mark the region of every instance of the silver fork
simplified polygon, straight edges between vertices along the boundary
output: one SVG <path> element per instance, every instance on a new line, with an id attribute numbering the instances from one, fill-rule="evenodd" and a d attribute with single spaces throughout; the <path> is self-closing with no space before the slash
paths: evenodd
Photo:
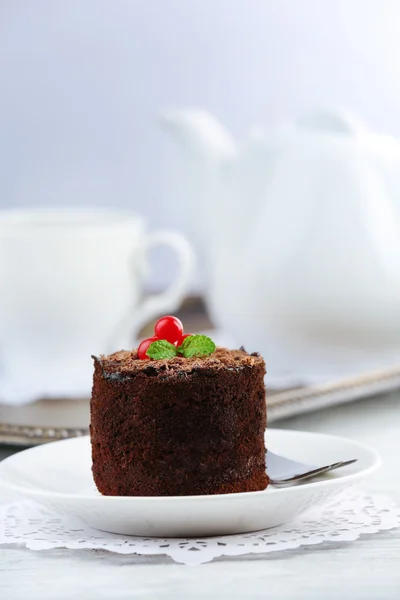
<path id="1" fill-rule="evenodd" d="M 295 461 L 274 453 L 268 450 L 266 454 L 267 472 L 270 480 L 270 484 L 277 487 L 282 487 L 291 485 L 304 480 L 312 478 L 317 476 L 355 463 L 358 459 L 354 459 L 343 461 L 339 461 L 332 464 L 318 467 L 313 465 L 306 464 Z"/>

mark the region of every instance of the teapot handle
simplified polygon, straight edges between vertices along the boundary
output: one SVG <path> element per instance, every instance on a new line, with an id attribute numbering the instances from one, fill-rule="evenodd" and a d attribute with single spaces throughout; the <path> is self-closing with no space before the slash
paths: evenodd
<path id="1" fill-rule="evenodd" d="M 308 112 L 301 116 L 296 122 L 297 127 L 305 130 L 314 131 L 320 131 L 333 132 L 350 135 L 358 135 L 367 133 L 368 129 L 362 120 L 358 117 L 350 112 L 345 110 L 337 110 L 321 109 Z"/>

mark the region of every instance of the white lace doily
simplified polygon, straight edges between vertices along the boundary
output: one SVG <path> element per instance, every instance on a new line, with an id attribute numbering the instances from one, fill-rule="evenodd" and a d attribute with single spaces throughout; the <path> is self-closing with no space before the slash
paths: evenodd
<path id="1" fill-rule="evenodd" d="M 291 549 L 328 542 L 352 542 L 364 534 L 371 534 L 400 527 L 400 508 L 390 498 L 355 490 L 349 493 L 343 494 L 321 508 L 310 511 L 288 524 L 271 529 L 252 533 L 209 538 L 183 539 L 148 538 L 120 535 L 102 532 L 89 527 L 79 520 L 69 515 L 61 516 L 31 501 L 22 501 L 0 507 L 0 544 L 16 544 L 32 550 L 46 550 L 58 548 L 75 549 L 100 549 L 122 554 L 157 555 L 162 554 L 167 555 L 177 562 L 190 565 L 195 565 L 208 562 L 217 557 L 245 555 L 251 553 L 266 553 Z"/>

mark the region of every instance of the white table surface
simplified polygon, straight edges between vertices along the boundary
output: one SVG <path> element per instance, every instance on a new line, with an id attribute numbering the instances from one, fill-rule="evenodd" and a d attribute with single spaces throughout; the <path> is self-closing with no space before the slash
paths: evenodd
<path id="1" fill-rule="evenodd" d="M 195 567 L 179 565 L 164 557 L 120 556 L 101 551 L 70 551 L 64 550 L 35 552 L 18 548 L 0 549 L 0 598 L 5 600 L 64 599 L 106 600 L 115 599 L 171 599 L 238 598 L 249 600 L 257 598 L 311 600 L 370 600 L 400 599 L 400 529 L 361 539 L 355 542 L 306 547 L 294 551 L 234 558 L 221 558 L 211 563 Z M 383 466 L 364 487 L 390 495 L 400 501 L 400 393 L 366 400 L 279 422 L 274 427 L 298 429 L 342 435 L 373 445 L 382 455 L 384 462 Z M 12 453 L 15 449 L 0 447 L 0 459 Z M 0 493 L 0 502 L 7 500 L 4 491 Z"/>

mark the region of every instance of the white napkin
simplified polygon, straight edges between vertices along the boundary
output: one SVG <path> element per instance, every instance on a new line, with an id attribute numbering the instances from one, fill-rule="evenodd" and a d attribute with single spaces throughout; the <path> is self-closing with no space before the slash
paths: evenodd
<path id="1" fill-rule="evenodd" d="M 0 507 L 0 545 L 18 545 L 36 551 L 64 548 L 74 552 L 86 549 L 106 550 L 117 554 L 166 555 L 179 563 L 193 566 L 208 562 L 220 556 L 236 556 L 292 550 L 297 548 L 330 542 L 338 543 L 353 542 L 361 536 L 391 530 L 400 526 L 400 509 L 389 497 L 356 490 L 342 494 L 335 500 L 319 508 L 311 509 L 288 524 L 257 532 L 208 538 L 146 538 L 108 533 L 93 529 L 72 515 L 59 515 L 31 501 L 24 500 Z"/>
<path id="2" fill-rule="evenodd" d="M 28 404 L 44 398 L 78 399 L 90 396 L 92 381 L 92 374 L 90 368 L 83 374 L 76 374 L 66 371 L 63 378 L 52 375 L 51 371 L 38 373 L 35 375 L 27 377 L 22 373 L 20 379 L 10 379 L 0 375 L 0 404 L 19 406 Z"/>
<path id="3" fill-rule="evenodd" d="M 329 383 L 350 377 L 356 377 L 372 371 L 400 367 L 400 348 L 387 348 L 378 347 L 374 349 L 342 347 L 332 347 L 292 342 L 283 344 L 281 339 L 270 338 L 268 342 L 270 352 L 263 355 L 267 366 L 266 386 L 272 389 L 281 389 Z M 210 331 L 206 333 L 219 345 L 234 348 L 240 347 L 240 342 L 224 331 Z M 246 347 L 247 352 L 257 351 L 259 349 Z"/>
<path id="4" fill-rule="evenodd" d="M 328 383 L 382 369 L 400 367 L 400 348 L 378 348 L 374 350 L 343 348 L 332 348 L 302 344 L 293 345 L 288 352 L 288 344 L 282 345 L 280 340 L 269 339 L 270 353 L 264 356 L 267 366 L 266 385 L 272 389 L 280 389 Z M 90 360 L 78 374 L 72 369 L 66 368 L 64 377 L 56 376 L 50 371 L 37 372 L 27 377 L 22 372 L 20 378 L 12 380 L 0 375 L 0 404 L 23 405 L 45 398 L 67 398 L 72 399 L 90 397 L 93 367 Z M 242 344 L 228 333 L 220 330 L 204 331 L 204 333 L 212 338 L 217 345 L 232 348 L 239 348 Z M 248 352 L 257 351 L 257 348 L 247 348 Z"/>

